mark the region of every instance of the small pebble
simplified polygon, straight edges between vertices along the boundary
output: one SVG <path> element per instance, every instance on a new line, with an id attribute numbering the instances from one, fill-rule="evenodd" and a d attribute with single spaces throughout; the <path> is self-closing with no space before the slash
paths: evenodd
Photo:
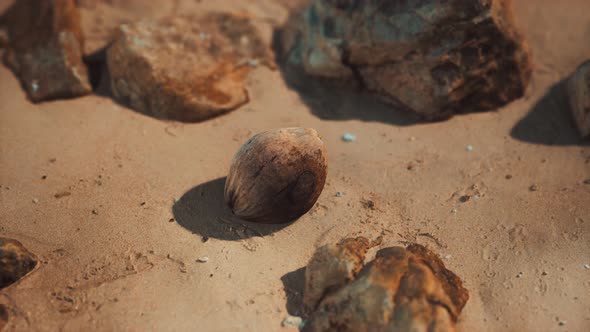
<path id="1" fill-rule="evenodd" d="M 519 272 L 516 276 L 516 278 L 522 278 L 523 277 L 523 273 L 521 272 Z"/>
<path id="2" fill-rule="evenodd" d="M 529 189 L 531 191 L 536 191 L 538 190 L 538 186 L 535 184 L 534 184 L 530 186 Z"/>
<path id="3" fill-rule="evenodd" d="M 445 254 L 444 259 L 448 260 L 453 256 L 449 255 L 446 255 Z"/>
<path id="4" fill-rule="evenodd" d="M 209 239 L 209 237 L 207 236 L 202 236 L 201 242 L 202 241 L 204 243 L 208 241 Z"/>
<path id="5" fill-rule="evenodd" d="M 466 151 L 471 152 L 469 151 L 473 151 L 473 146 L 471 145 L 467 145 L 466 147 Z"/>
<path id="6" fill-rule="evenodd" d="M 451 211 L 451 213 L 457 213 L 457 209 L 453 208 Z"/>
<path id="7" fill-rule="evenodd" d="M 92 214 L 97 215 L 98 215 L 98 210 L 97 209 L 93 209 L 92 212 Z"/>
<path id="8" fill-rule="evenodd" d="M 65 191 L 61 191 L 63 192 L 59 192 L 54 195 L 55 198 L 58 199 L 72 195 L 71 194 L 71 192 Z"/>
<path id="9" fill-rule="evenodd" d="M 549 274 L 545 271 L 544 271 L 540 274 L 543 276 L 545 276 Z"/>
<path id="10" fill-rule="evenodd" d="M 509 180 L 510 179 L 512 179 L 512 175 L 509 174 L 504 177 Z"/>
<path id="11" fill-rule="evenodd" d="M 36 92 L 39 90 L 39 85 L 37 80 L 33 80 L 31 84 L 32 89 L 35 93 Z"/>
<path id="12" fill-rule="evenodd" d="M 301 317 L 295 316 L 287 316 L 282 322 L 282 327 L 291 326 L 299 328 L 303 325 L 303 321 Z"/>
<path id="13" fill-rule="evenodd" d="M 197 258 L 197 262 L 203 263 L 207 263 L 209 261 L 209 257 L 207 256 L 204 256 Z"/>
<path id="14" fill-rule="evenodd" d="M 460 202 L 464 203 L 470 200 L 471 197 L 468 195 L 464 195 L 460 197 L 459 200 Z"/>
<path id="15" fill-rule="evenodd" d="M 584 268 L 588 270 L 589 268 L 590 270 L 590 264 L 584 264 L 584 266 L 583 264 Z"/>
<path id="16" fill-rule="evenodd" d="M 39 202 L 38 198 L 33 198 L 32 201 L 33 203 L 37 204 Z"/>
<path id="17" fill-rule="evenodd" d="M 352 142 L 356 141 L 356 136 L 353 134 L 349 133 L 345 133 L 342 137 L 342 140 L 346 142 Z"/>
<path id="18" fill-rule="evenodd" d="M 169 222 L 174 222 L 175 220 L 175 218 L 171 218 L 170 217 Z"/>
<path id="19" fill-rule="evenodd" d="M 344 192 L 342 192 L 338 191 L 337 193 L 336 191 L 336 197 L 340 197 L 344 196 Z"/>
<path id="20" fill-rule="evenodd" d="M 257 67 L 259 64 L 259 60 L 255 59 L 249 59 L 248 61 L 248 65 L 252 67 Z"/>
<path id="21" fill-rule="evenodd" d="M 44 180 L 48 177 L 45 175 L 44 175 L 40 178 Z"/>
<path id="22" fill-rule="evenodd" d="M 567 321 L 563 320 L 559 321 L 558 325 L 561 326 L 562 326 L 566 325 Z"/>
<path id="23" fill-rule="evenodd" d="M 590 185 L 590 179 L 587 179 L 582 183 Z"/>

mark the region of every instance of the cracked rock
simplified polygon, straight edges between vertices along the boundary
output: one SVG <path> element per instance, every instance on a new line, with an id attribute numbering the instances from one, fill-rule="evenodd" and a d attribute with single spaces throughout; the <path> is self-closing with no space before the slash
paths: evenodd
<path id="1" fill-rule="evenodd" d="M 460 279 L 452 272 L 446 269 L 443 262 L 433 253 L 421 245 L 413 244 L 406 248 L 398 247 L 385 248 L 378 251 L 374 260 L 361 268 L 369 242 L 362 237 L 354 239 L 345 239 L 337 245 L 329 245 L 319 248 L 311 260 L 306 272 L 306 284 L 304 296 L 305 305 L 311 310 L 304 328 L 305 331 L 455 331 L 455 323 L 469 296 Z"/>
<path id="2" fill-rule="evenodd" d="M 4 61 L 12 70 L 19 79 L 30 101 L 38 102 L 55 99 L 76 97 L 90 93 L 92 89 L 89 81 L 87 69 L 82 59 L 83 53 L 83 36 L 80 24 L 80 16 L 74 0 L 18 0 L 6 13 L 6 25 L 8 29 L 9 46 L 4 55 Z"/>
<path id="3" fill-rule="evenodd" d="M 303 303 L 307 309 L 315 309 L 316 305 L 323 296 L 326 290 L 334 288 L 339 288 L 350 282 L 361 269 L 367 251 L 372 245 L 366 238 L 362 237 L 344 239 L 336 244 L 331 244 L 321 247 L 317 250 L 306 268 L 305 277 L 306 282 Z"/>
<path id="4" fill-rule="evenodd" d="M 428 120 L 445 118 L 459 112 L 489 110 L 502 106 L 523 95 L 531 75 L 531 61 L 528 47 L 513 23 L 510 0 L 396 1 L 316 0 L 299 14 L 292 17 L 280 33 L 280 50 L 287 65 L 301 68 L 308 75 L 341 81 L 346 80 L 358 83 L 369 91 L 400 108 L 411 110 Z"/>

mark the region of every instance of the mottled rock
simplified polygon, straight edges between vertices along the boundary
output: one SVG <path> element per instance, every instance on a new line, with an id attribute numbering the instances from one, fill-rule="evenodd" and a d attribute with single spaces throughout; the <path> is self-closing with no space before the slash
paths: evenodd
<path id="1" fill-rule="evenodd" d="M 248 101 L 248 94 L 244 86 L 247 75 L 253 66 L 270 63 L 270 54 L 268 48 L 261 40 L 256 30 L 247 17 L 224 14 L 210 14 L 200 18 L 179 17 L 167 18 L 159 20 L 145 20 L 121 26 L 118 37 L 108 51 L 107 59 L 111 82 L 111 87 L 116 98 L 137 110 L 156 117 L 186 121 L 201 121 L 237 108 Z"/>
<path id="2" fill-rule="evenodd" d="M 330 244 L 319 248 L 314 254 L 305 271 L 305 286 L 303 304 L 306 310 L 313 310 L 328 289 L 332 289 L 339 288 L 345 285 L 353 279 L 361 269 L 367 250 L 373 246 L 369 240 L 363 237 L 345 239 L 336 244 Z"/>
<path id="3" fill-rule="evenodd" d="M 233 158 L 225 185 L 224 193 L 225 201 L 235 215 L 245 220 L 261 223 L 284 223 L 293 221 L 300 217 L 312 208 L 323 190 L 327 173 L 327 153 L 323 143 L 315 130 L 310 128 L 283 128 L 260 133 L 252 137 L 241 147 Z"/>
<path id="4" fill-rule="evenodd" d="M 17 281 L 31 271 L 36 266 L 37 262 L 35 255 L 30 252 L 18 241 L 5 238 L 0 238 L 0 289 L 8 286 Z"/>
<path id="5" fill-rule="evenodd" d="M 590 137 L 590 61 L 587 61 L 578 68 L 567 81 L 567 89 L 570 106 L 575 122 L 579 131 L 583 137 Z"/>
<path id="6" fill-rule="evenodd" d="M 9 41 L 9 46 L 4 55 L 5 62 L 18 77 L 30 100 L 36 102 L 62 98 L 75 97 L 90 93 L 92 89 L 89 82 L 87 69 L 82 59 L 83 37 L 80 25 L 80 16 L 74 0 L 17 0 L 5 15 Z"/>
<path id="7" fill-rule="evenodd" d="M 300 67 L 308 75 L 339 80 L 355 81 L 368 90 L 401 108 L 412 110 L 425 119 L 441 119 L 459 112 L 487 110 L 499 107 L 523 95 L 531 74 L 531 62 L 528 46 L 514 26 L 510 0 L 398 1 L 373 0 L 369 1 L 341 0 L 317 0 L 289 21 L 280 34 L 280 50 L 287 66 Z"/>
<path id="8" fill-rule="evenodd" d="M 374 260 L 362 268 L 358 274 L 338 284 L 324 283 L 323 293 L 313 287 L 313 294 L 322 294 L 304 327 L 305 331 L 454 331 L 457 319 L 469 296 L 460 279 L 453 273 L 445 268 L 441 260 L 434 254 L 422 246 L 415 244 L 406 248 L 392 247 L 379 250 Z M 331 274 L 340 263 L 343 255 L 348 255 L 349 250 L 344 247 L 327 246 L 319 249 L 316 254 L 323 257 L 323 268 L 326 274 Z M 314 266 L 314 275 L 321 275 L 322 266 L 315 263 L 315 254 L 309 266 Z M 355 258 L 364 257 L 367 248 L 365 244 Z M 348 259 L 347 262 L 354 262 L 354 269 L 358 269 L 362 261 Z M 312 283 L 315 281 L 306 274 L 306 283 Z M 341 275 L 353 275 L 342 269 Z M 341 243 L 359 240 L 347 239 Z M 306 293 L 310 288 L 306 285 Z"/>

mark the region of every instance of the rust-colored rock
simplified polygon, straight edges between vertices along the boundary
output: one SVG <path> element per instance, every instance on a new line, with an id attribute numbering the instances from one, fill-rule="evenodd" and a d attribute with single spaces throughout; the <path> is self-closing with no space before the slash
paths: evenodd
<path id="1" fill-rule="evenodd" d="M 315 252 L 306 269 L 305 276 L 306 281 L 303 302 L 303 304 L 306 310 L 313 310 L 319 301 L 324 295 L 326 290 L 331 289 L 339 288 L 345 285 L 353 279 L 361 269 L 364 261 L 367 250 L 379 243 L 372 243 L 367 239 L 363 237 L 345 239 L 336 244 L 332 244 L 321 247 Z"/>
<path id="2" fill-rule="evenodd" d="M 281 32 L 281 50 L 288 66 L 300 67 L 309 75 L 340 80 L 356 81 L 373 93 L 402 108 L 412 110 L 425 119 L 441 119 L 459 112 L 488 110 L 499 107 L 523 95 L 531 74 L 531 61 L 528 47 L 513 23 L 510 0 L 396 1 L 375 0 L 369 1 L 318 0 L 313 2 L 301 15 L 294 16 Z"/>
<path id="3" fill-rule="evenodd" d="M 590 137 L 590 61 L 587 61 L 578 68 L 567 81 L 567 89 L 570 106 L 577 128 L 583 137 Z"/>
<path id="4" fill-rule="evenodd" d="M 354 278 L 346 278 L 346 282 L 332 283 L 323 283 L 322 279 L 318 280 L 326 286 L 321 290 L 312 284 L 316 281 L 309 275 L 322 276 L 322 266 L 325 274 L 330 275 L 343 261 L 342 257 L 351 256 L 351 246 L 328 246 L 320 248 L 310 263 L 313 268 L 313 274 L 306 273 L 306 285 L 305 292 L 312 291 L 312 297 L 317 300 L 303 330 L 311 331 L 455 331 L 455 323 L 469 296 L 460 279 L 452 272 L 448 270 L 437 256 L 422 246 L 415 244 L 406 248 L 392 247 L 379 250 L 375 259 L 364 267 L 356 276 L 342 269 L 342 276 L 348 274 Z M 346 259 L 350 263 L 354 262 L 354 270 L 358 270 L 361 263 L 357 260 L 365 255 L 368 241 L 363 240 L 364 247 L 356 245 L 353 250 L 352 259 Z M 359 243 L 357 239 L 345 239 L 342 243 Z M 321 256 L 323 264 L 317 264 L 316 255 Z M 317 298 L 316 294 L 322 294 L 321 298 Z"/>
<path id="5" fill-rule="evenodd" d="M 89 81 L 87 69 L 82 59 L 83 53 L 83 37 L 80 25 L 80 16 L 74 0 L 19 0 L 5 13 L 9 40 L 9 46 L 4 55 L 5 62 L 18 77 L 29 99 L 34 102 L 63 98 L 75 97 L 90 93 L 92 89 Z"/>
<path id="6" fill-rule="evenodd" d="M 81 13 L 81 23 L 85 38 L 84 49 L 84 54 L 88 55 L 100 51 L 109 45 L 113 41 L 119 26 L 123 24 L 135 22 L 144 19 L 160 19 L 164 17 L 173 16 L 184 11 L 175 9 L 178 5 L 178 1 L 158 0 L 77 0 L 78 5 Z"/>
<path id="7" fill-rule="evenodd" d="M 298 128 L 283 128 L 257 134 L 245 143 L 233 158 L 225 186 L 225 200 L 235 215 L 245 220 L 262 223 L 284 223 L 294 221 L 311 209 L 317 200 L 324 186 L 327 173 L 327 154 L 322 141 L 314 129 Z"/>
<path id="8" fill-rule="evenodd" d="M 30 252 L 18 241 L 5 238 L 0 238 L 0 289 L 8 286 L 17 281 L 31 271 L 36 266 L 37 262 L 35 255 Z"/>
<path id="9" fill-rule="evenodd" d="M 267 46 L 263 43 L 257 31 L 247 17 L 224 14 L 210 14 L 200 18 L 177 17 L 154 20 L 145 20 L 135 23 L 122 25 L 117 38 L 113 45 L 109 48 L 107 58 L 112 90 L 116 98 L 137 110 L 156 117 L 186 121 L 201 121 L 232 110 L 248 102 L 248 95 L 244 86 L 246 77 L 252 67 L 259 63 L 269 64 L 270 58 Z"/>

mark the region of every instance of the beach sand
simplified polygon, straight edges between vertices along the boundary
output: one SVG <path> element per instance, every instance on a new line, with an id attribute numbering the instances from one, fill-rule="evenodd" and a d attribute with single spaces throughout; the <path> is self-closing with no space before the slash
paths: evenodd
<path id="1" fill-rule="evenodd" d="M 0 66 L 0 235 L 19 240 L 40 258 L 38 267 L 19 282 L 0 291 L 0 303 L 8 307 L 9 319 L 5 331 L 152 331 L 261 331 L 296 330 L 280 324 L 288 314 L 298 314 L 303 268 L 317 247 L 350 236 L 385 237 L 381 247 L 418 242 L 443 257 L 446 265 L 463 279 L 471 297 L 459 319 L 459 331 L 590 331 L 590 270 L 583 266 L 590 263 L 590 183 L 590 146 L 579 138 L 572 122 L 560 82 L 590 55 L 590 1 L 519 0 L 514 2 L 515 17 L 533 52 L 535 68 L 526 96 L 492 112 L 463 114 L 442 122 L 422 123 L 365 97 L 332 95 L 328 92 L 309 96 L 289 87 L 280 71 L 258 66 L 247 79 L 250 103 L 228 114 L 200 123 L 184 123 L 159 120 L 124 107 L 105 94 L 36 104 L 29 103 L 15 76 L 4 66 Z M 293 224 L 273 226 L 235 224 L 223 201 L 223 187 L 233 153 L 252 135 L 271 128 L 314 127 L 321 135 L 329 155 L 328 181 L 314 209 Z M 267 28 L 266 39 L 271 39 L 272 27 L 287 19 L 286 1 L 201 0 L 156 5 L 140 15 L 154 16 L 214 10 L 242 11 L 259 18 Z M 85 27 L 117 21 L 116 10 L 103 5 L 104 10 L 82 10 Z M 88 51 L 100 49 L 103 37 L 98 29 L 88 33 Z M 356 142 L 343 142 L 344 133 L 355 134 Z M 206 255 L 208 262 L 196 261 Z"/>

